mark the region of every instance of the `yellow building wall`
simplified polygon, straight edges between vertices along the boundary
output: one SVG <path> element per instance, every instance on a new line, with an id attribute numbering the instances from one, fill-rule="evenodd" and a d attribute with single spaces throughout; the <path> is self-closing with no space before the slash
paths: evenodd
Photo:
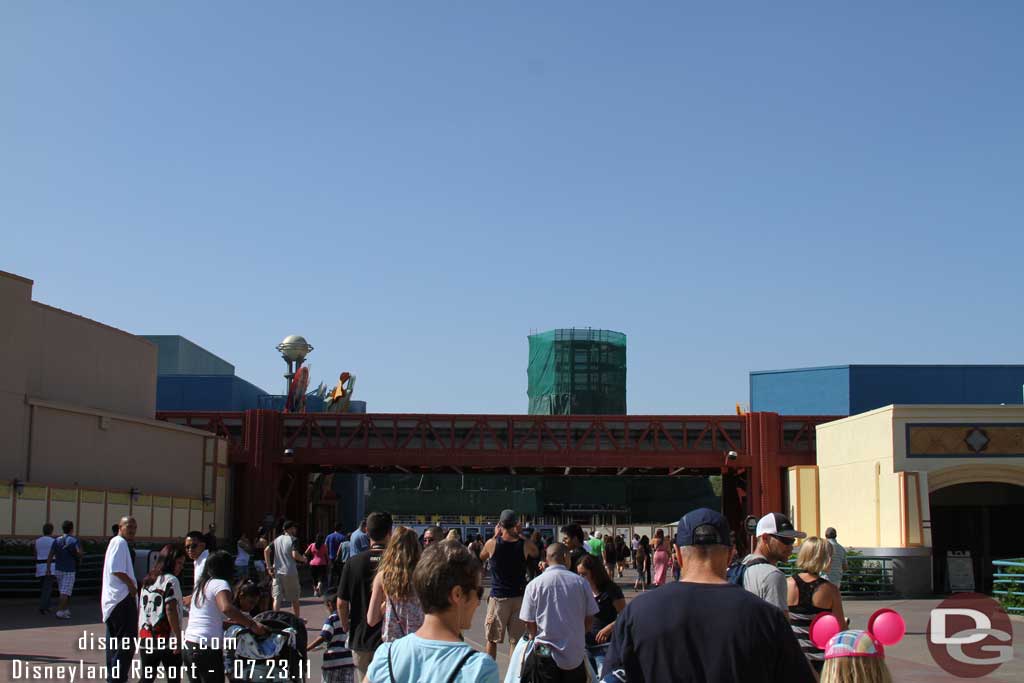
<path id="1" fill-rule="evenodd" d="M 788 479 L 790 508 L 788 514 L 798 530 L 804 531 L 809 536 L 822 536 L 822 530 L 820 522 L 819 491 L 818 471 L 816 466 L 796 466 L 788 469 Z"/>
<path id="2" fill-rule="evenodd" d="M 40 534 L 44 523 L 51 522 L 58 531 L 65 520 L 70 520 L 75 526 L 76 534 L 84 538 L 106 538 L 110 536 L 110 526 L 116 523 L 124 516 L 133 516 L 138 524 L 137 538 L 141 540 L 164 540 L 179 539 L 192 529 L 203 529 L 215 519 L 225 519 L 226 511 L 214 500 L 204 501 L 200 498 L 175 498 L 173 510 L 171 497 L 146 495 L 125 491 L 50 487 L 30 482 L 20 483 L 21 491 L 15 491 L 11 481 L 0 481 L 0 537 L 35 538 Z"/>
<path id="3" fill-rule="evenodd" d="M 891 408 L 877 410 L 817 426 L 817 461 L 819 484 L 820 528 L 835 527 L 843 544 L 858 547 L 900 547 L 902 543 L 901 480 L 893 470 L 893 434 Z"/>

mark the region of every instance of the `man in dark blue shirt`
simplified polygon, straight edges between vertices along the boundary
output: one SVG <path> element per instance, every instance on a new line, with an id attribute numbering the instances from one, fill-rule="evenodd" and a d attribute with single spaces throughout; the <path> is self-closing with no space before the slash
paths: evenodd
<path id="1" fill-rule="evenodd" d="M 676 540 L 678 559 L 683 569 L 680 582 L 672 582 L 635 598 L 618 617 L 604 666 L 604 674 L 621 669 L 629 683 L 653 683 L 657 681 L 736 683 L 780 682 L 793 683 L 814 683 L 815 679 L 783 612 L 739 586 L 729 583 L 725 578 L 731 552 L 728 521 L 718 512 L 704 508 L 687 513 L 679 522 Z"/>
<path id="2" fill-rule="evenodd" d="M 339 551 L 343 542 L 348 539 L 343 532 L 344 526 L 340 523 L 336 523 L 334 529 L 334 531 L 326 537 L 325 542 L 327 546 L 328 560 L 328 578 L 326 586 L 336 586 L 337 581 L 340 577 L 343 561 L 339 555 Z"/>

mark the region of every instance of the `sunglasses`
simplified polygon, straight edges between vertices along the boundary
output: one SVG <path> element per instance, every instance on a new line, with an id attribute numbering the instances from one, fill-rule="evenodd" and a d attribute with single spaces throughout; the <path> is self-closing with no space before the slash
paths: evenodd
<path id="1" fill-rule="evenodd" d="M 785 545 L 793 545 L 796 539 L 794 538 L 784 537 L 776 535 L 771 536 Z"/>

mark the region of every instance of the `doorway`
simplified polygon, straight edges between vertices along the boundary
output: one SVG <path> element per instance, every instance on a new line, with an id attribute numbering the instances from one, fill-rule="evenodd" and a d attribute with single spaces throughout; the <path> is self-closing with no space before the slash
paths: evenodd
<path id="1" fill-rule="evenodd" d="M 1012 484 L 989 482 L 975 482 L 954 485 L 935 490 L 930 495 L 934 590 L 939 593 L 949 593 L 949 574 L 946 557 L 948 551 L 970 551 L 975 582 L 975 592 L 991 593 L 993 586 L 993 560 L 1024 556 L 1024 536 L 1020 532 L 1020 521 L 1024 516 L 1024 487 Z"/>

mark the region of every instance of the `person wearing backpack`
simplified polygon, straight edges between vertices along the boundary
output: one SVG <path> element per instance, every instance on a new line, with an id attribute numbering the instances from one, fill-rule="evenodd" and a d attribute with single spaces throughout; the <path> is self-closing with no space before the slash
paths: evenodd
<path id="1" fill-rule="evenodd" d="M 634 683 L 660 683 L 672 681 L 705 681 L 719 683 L 814 683 L 815 678 L 783 613 L 740 587 L 726 582 L 726 571 L 731 553 L 728 521 L 720 512 L 704 508 L 690 511 L 680 519 L 676 534 L 677 559 L 682 569 L 681 581 L 668 583 L 655 591 L 636 596 L 617 617 L 603 667 L 604 680 Z"/>
<path id="2" fill-rule="evenodd" d="M 787 584 L 787 576 L 775 565 L 788 559 L 791 554 L 795 540 L 805 538 L 807 534 L 796 530 L 788 517 L 779 513 L 769 513 L 759 520 L 756 528 L 757 544 L 753 553 L 746 556 L 739 565 L 733 565 L 727 574 L 727 579 L 732 583 L 737 584 L 778 608 L 788 615 Z"/>

